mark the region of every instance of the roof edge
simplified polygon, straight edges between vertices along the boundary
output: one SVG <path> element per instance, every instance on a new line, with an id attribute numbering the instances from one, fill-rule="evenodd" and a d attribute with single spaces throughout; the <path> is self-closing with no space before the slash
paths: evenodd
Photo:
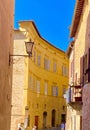
<path id="1" fill-rule="evenodd" d="M 69 57 L 74 45 L 75 41 L 71 41 L 73 42 L 70 42 L 69 46 L 66 52 L 66 53 L 68 56 Z"/>
<path id="2" fill-rule="evenodd" d="M 70 31 L 70 38 L 74 37 L 76 33 L 80 20 L 80 19 L 82 12 L 84 4 L 84 1 L 86 0 L 76 0 L 76 5 L 75 6 L 74 13 L 72 21 L 72 23 Z"/>
<path id="3" fill-rule="evenodd" d="M 66 52 L 62 50 L 53 45 L 42 37 L 39 32 L 33 20 L 25 20 L 23 21 L 19 21 L 19 23 L 27 22 L 31 22 L 33 25 L 39 37 L 50 45 L 56 49 L 64 53 Z"/>

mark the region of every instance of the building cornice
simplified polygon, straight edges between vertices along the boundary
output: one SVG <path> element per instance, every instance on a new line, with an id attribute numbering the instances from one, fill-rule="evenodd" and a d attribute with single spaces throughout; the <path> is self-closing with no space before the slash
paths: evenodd
<path id="1" fill-rule="evenodd" d="M 69 46 L 66 52 L 66 53 L 69 58 L 72 51 L 74 45 L 74 41 L 72 41 L 69 45 Z"/>
<path id="2" fill-rule="evenodd" d="M 62 52 L 62 53 L 66 53 L 64 51 L 56 47 L 46 40 L 41 36 L 34 22 L 34 21 L 29 20 L 25 20 L 23 21 L 19 21 L 19 24 L 24 23 L 31 23 L 33 26 L 39 37 L 44 41 L 54 48 Z"/>
<path id="3" fill-rule="evenodd" d="M 76 0 L 76 6 L 75 4 L 74 14 L 71 27 L 70 30 L 70 37 L 74 37 L 76 33 L 79 23 L 82 12 L 84 4 L 84 1 L 86 0 Z"/>

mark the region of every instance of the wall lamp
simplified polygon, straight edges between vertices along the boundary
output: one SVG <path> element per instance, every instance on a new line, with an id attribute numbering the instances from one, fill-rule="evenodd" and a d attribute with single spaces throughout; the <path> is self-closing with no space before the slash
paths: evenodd
<path id="1" fill-rule="evenodd" d="M 9 64 L 10 66 L 12 59 L 11 61 L 11 57 L 16 56 L 18 56 L 29 57 L 29 58 L 32 57 L 32 51 L 34 43 L 34 41 L 33 43 L 30 39 L 30 41 L 26 42 L 25 41 L 26 51 L 28 55 L 24 55 L 20 54 L 21 55 L 15 54 L 16 55 L 10 54 L 9 57 Z"/>

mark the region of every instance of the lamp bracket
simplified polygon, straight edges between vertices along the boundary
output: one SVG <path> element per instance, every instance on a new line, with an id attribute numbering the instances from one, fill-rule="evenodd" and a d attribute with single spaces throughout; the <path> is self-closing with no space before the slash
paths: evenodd
<path id="1" fill-rule="evenodd" d="M 32 54 L 26 55 L 17 55 L 19 54 L 14 55 L 10 54 L 9 57 L 9 67 L 11 65 L 12 61 L 11 57 L 16 57 L 18 56 L 23 57 L 21 56 L 26 57 L 30 57 L 28 58 L 32 57 Z"/>

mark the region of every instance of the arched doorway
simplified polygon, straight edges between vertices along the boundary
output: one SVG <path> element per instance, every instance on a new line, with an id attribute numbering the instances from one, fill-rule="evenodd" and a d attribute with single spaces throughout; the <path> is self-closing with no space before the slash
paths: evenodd
<path id="1" fill-rule="evenodd" d="M 52 113 L 52 121 L 51 124 L 52 122 L 52 127 L 55 127 L 55 116 L 56 112 L 53 108 Z"/>
<path id="2" fill-rule="evenodd" d="M 46 124 L 47 112 L 43 112 L 43 128 L 46 128 Z"/>

